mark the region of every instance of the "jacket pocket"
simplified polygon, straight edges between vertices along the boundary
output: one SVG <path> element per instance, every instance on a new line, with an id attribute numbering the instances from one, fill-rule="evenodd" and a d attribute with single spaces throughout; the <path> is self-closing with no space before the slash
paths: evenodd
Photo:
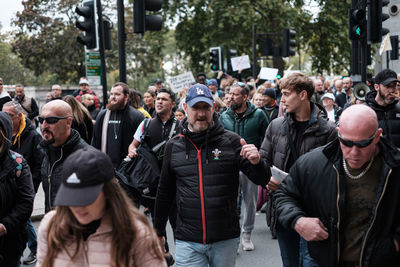
<path id="1" fill-rule="evenodd" d="M 399 258 L 399 254 L 396 250 L 395 244 L 394 243 L 394 239 L 391 237 L 386 237 L 386 238 L 378 240 L 375 245 L 371 257 L 371 267 L 386 266 L 400 266 Z"/>

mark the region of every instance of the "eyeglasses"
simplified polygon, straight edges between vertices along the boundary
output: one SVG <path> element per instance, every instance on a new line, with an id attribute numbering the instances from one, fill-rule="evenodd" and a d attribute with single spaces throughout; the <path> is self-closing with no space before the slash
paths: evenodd
<path id="1" fill-rule="evenodd" d="M 359 141 L 352 141 L 344 139 L 340 136 L 340 132 L 338 132 L 338 137 L 340 142 L 347 147 L 351 147 L 355 146 L 359 148 L 364 148 L 370 145 L 376 136 L 378 131 L 378 129 L 374 134 L 373 136 L 368 139 Z"/>
<path id="2" fill-rule="evenodd" d="M 70 117 L 71 116 L 62 117 L 58 117 L 55 116 L 51 117 L 40 117 L 38 118 L 40 123 L 42 124 L 45 120 L 46 122 L 46 123 L 50 124 L 54 124 L 58 122 L 58 121 L 62 119 L 66 119 Z"/>

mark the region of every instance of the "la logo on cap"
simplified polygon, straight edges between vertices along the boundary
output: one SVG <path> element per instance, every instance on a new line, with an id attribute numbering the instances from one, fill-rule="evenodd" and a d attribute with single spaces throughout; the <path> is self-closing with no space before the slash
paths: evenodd
<path id="1" fill-rule="evenodd" d="M 77 184 L 81 183 L 81 180 L 77 177 L 76 173 L 72 173 L 68 178 L 66 181 L 67 183 L 72 184 Z"/>
<path id="2" fill-rule="evenodd" d="M 197 95 L 204 95 L 204 91 L 200 88 L 198 87 L 196 88 L 197 92 Z"/>

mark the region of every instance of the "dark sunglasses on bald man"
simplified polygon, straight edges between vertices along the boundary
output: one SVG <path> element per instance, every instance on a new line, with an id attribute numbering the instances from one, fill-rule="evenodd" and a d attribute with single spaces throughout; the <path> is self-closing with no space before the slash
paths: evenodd
<path id="1" fill-rule="evenodd" d="M 338 137 L 340 142 L 347 147 L 351 147 L 355 146 L 359 148 L 364 148 L 370 145 L 373 141 L 377 134 L 378 130 L 376 130 L 376 131 L 373 135 L 373 136 L 365 140 L 355 141 L 347 140 L 341 137 L 339 130 L 338 133 Z"/>
<path id="2" fill-rule="evenodd" d="M 70 117 L 71 116 L 61 117 L 53 116 L 51 117 L 40 117 L 38 118 L 40 123 L 42 124 L 45 120 L 46 122 L 46 123 L 50 124 L 54 124 L 58 122 L 58 121 L 62 119 L 66 119 Z"/>

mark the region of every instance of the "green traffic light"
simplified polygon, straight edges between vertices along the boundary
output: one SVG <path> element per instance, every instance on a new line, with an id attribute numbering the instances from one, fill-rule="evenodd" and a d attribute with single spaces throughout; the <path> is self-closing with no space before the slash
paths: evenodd
<path id="1" fill-rule="evenodd" d="M 277 74 L 279 75 L 276 75 L 277 80 L 278 79 L 281 79 L 281 75 Z"/>
<path id="2" fill-rule="evenodd" d="M 361 36 L 361 29 L 362 28 L 358 27 L 356 29 L 356 34 L 359 36 Z"/>
<path id="3" fill-rule="evenodd" d="M 210 68 L 212 68 L 212 70 L 216 70 L 216 66 L 214 65 Z"/>

